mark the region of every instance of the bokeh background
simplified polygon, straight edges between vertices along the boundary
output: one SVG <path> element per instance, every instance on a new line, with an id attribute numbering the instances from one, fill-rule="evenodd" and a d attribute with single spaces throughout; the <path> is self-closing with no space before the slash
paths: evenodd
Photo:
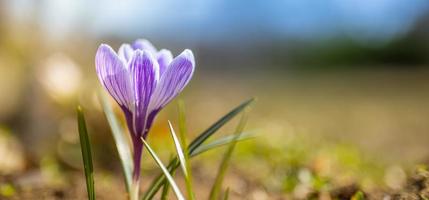
<path id="1" fill-rule="evenodd" d="M 234 199 L 281 199 L 290 197 L 303 198 L 315 191 L 329 191 L 338 186 L 358 184 L 368 191 L 383 189 L 396 190 L 404 186 L 408 172 L 416 166 L 429 160 L 429 20 L 429 0 L 326 0 L 322 1 L 302 0 L 265 1 L 189 0 L 178 1 L 132 0 L 115 1 L 55 0 L 2 0 L 0 4 L 0 172 L 3 182 L 26 188 L 42 185 L 57 188 L 68 186 L 83 176 L 74 108 L 79 104 L 85 108 L 93 144 L 100 190 L 115 191 L 121 197 L 124 188 L 112 185 L 121 184 L 120 166 L 108 125 L 99 104 L 96 93 L 100 86 L 95 73 L 94 58 L 99 43 L 108 43 L 116 50 L 121 43 L 130 43 L 139 38 L 149 39 L 156 47 L 171 49 L 176 56 L 185 48 L 192 49 L 196 58 L 197 68 L 193 80 L 180 97 L 185 101 L 190 139 L 195 136 L 224 114 L 244 100 L 254 97 L 258 99 L 252 110 L 246 131 L 259 135 L 256 139 L 240 144 L 234 157 L 225 185 L 231 188 Z M 177 122 L 177 104 L 174 100 L 160 115 L 149 138 L 163 159 L 168 159 L 174 151 L 167 129 L 167 119 Z M 198 188 L 197 196 L 206 196 L 216 172 L 215 168 L 224 150 L 220 149 L 193 160 Z M 152 159 L 143 159 L 145 182 L 158 173 Z M 2 184 L 0 189 L 3 196 L 13 192 L 9 185 Z M 219 134 L 231 134 L 236 124 L 232 123 Z M 77 187 L 76 193 L 84 193 L 84 187 Z M 54 195 L 75 195 L 68 192 L 58 194 Z"/>

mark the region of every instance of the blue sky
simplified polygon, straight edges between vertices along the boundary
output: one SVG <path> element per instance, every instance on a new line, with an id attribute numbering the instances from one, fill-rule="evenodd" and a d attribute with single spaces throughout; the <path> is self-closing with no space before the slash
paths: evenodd
<path id="1" fill-rule="evenodd" d="M 429 1 L 425 0 L 270 0 L 263 1 L 251 0 L 168 0 L 164 1 L 154 0 L 110 0 L 98 1 L 76 0 L 43 0 L 39 1 L 27 0 L 6 1 L 10 15 L 17 21 L 36 20 L 47 33 L 57 37 L 61 37 L 77 30 L 98 36 L 111 35 L 122 37 L 137 37 L 143 35 L 147 35 L 155 37 L 177 37 L 186 39 L 199 38 L 205 38 L 209 40 L 217 40 L 227 38 L 247 38 L 268 36 L 285 37 L 294 37 L 314 39 L 344 35 L 363 40 L 370 39 L 388 39 L 404 33 L 412 26 L 416 19 L 428 11 Z"/>

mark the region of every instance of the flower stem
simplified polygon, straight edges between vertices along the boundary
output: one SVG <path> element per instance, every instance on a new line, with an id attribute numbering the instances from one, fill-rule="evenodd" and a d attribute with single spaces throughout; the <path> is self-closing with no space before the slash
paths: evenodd
<path id="1" fill-rule="evenodd" d="M 139 139 L 138 141 L 137 139 L 133 141 L 134 149 L 134 155 L 133 159 L 134 159 L 133 179 L 130 190 L 130 200 L 138 200 L 139 196 L 139 192 L 140 184 L 139 186 L 140 180 L 140 173 L 141 159 L 143 147 L 143 143 Z"/>
<path id="2" fill-rule="evenodd" d="M 139 200 L 139 180 L 133 180 L 132 184 L 130 188 L 130 200 Z"/>

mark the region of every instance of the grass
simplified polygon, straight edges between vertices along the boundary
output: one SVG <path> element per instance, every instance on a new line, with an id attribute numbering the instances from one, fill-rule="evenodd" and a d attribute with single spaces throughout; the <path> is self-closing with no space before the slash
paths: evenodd
<path id="1" fill-rule="evenodd" d="M 77 114 L 78 126 L 81 149 L 84 167 L 84 171 L 86 179 L 87 190 L 88 198 L 90 200 L 95 200 L 95 193 L 94 174 L 93 176 L 94 171 L 93 167 L 92 158 L 91 144 L 89 138 L 84 115 L 82 108 L 79 106 L 77 109 Z"/>

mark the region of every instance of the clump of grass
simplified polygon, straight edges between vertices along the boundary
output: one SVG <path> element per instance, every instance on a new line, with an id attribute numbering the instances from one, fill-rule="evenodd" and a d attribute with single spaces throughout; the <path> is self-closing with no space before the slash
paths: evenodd
<path id="1" fill-rule="evenodd" d="M 223 180 L 237 142 L 254 137 L 249 134 L 243 134 L 244 128 L 247 120 L 247 112 L 244 112 L 234 134 L 219 138 L 209 143 L 205 142 L 222 127 L 236 116 L 244 111 L 254 100 L 254 98 L 244 102 L 219 119 L 192 141 L 188 145 L 186 139 L 186 122 L 183 102 L 179 101 L 179 122 L 180 138 L 176 133 L 172 124 L 168 122 L 170 131 L 175 147 L 177 156 L 171 159 L 166 167 L 162 162 L 145 139 L 142 138 L 143 144 L 160 169 L 162 173 L 155 178 L 148 188 L 143 194 L 142 200 L 152 200 L 162 187 L 161 199 L 167 199 L 168 193 L 170 186 L 179 200 L 186 199 L 174 180 L 174 176 L 176 169 L 180 166 L 184 175 L 186 186 L 187 199 L 194 200 L 195 196 L 193 187 L 192 174 L 190 163 L 190 159 L 207 151 L 226 145 L 228 146 L 219 167 L 218 172 L 211 191 L 210 200 L 218 199 L 220 194 Z M 131 154 L 131 150 L 124 133 L 117 118 L 113 112 L 105 96 L 101 94 L 101 100 L 106 116 L 111 127 L 115 142 L 123 169 L 125 186 L 128 192 L 130 192 L 132 164 Z M 82 109 L 78 106 L 78 124 L 87 185 L 88 197 L 91 200 L 95 199 L 95 186 L 93 178 L 93 170 L 91 152 L 91 147 Z M 228 199 L 229 195 L 229 188 L 225 192 L 223 199 Z"/>
<path id="2" fill-rule="evenodd" d="M 86 180 L 88 199 L 91 200 L 95 200 L 95 190 L 93 172 L 92 156 L 91 147 L 85 120 L 82 108 L 79 106 L 77 109 L 78 128 L 79 132 L 81 146 L 82 158 L 83 156 L 84 169 Z"/>

